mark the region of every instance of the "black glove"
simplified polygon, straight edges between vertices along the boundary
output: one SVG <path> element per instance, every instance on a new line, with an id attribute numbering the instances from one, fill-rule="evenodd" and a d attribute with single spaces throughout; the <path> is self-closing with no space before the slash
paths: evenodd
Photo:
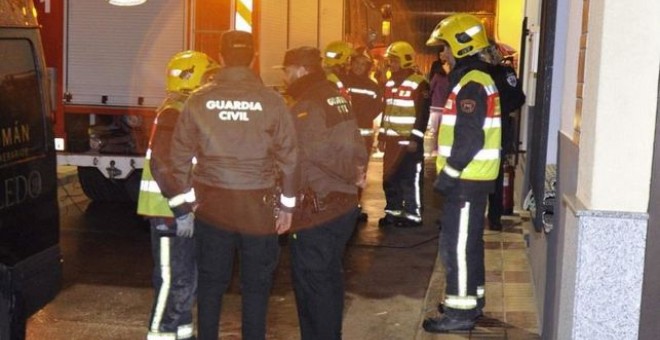
<path id="1" fill-rule="evenodd" d="M 440 171 L 440 172 L 436 179 L 434 183 L 434 189 L 439 192 L 443 194 L 447 194 L 455 187 L 456 187 L 459 181 L 458 177 L 452 177 L 448 175 L 445 171 Z"/>

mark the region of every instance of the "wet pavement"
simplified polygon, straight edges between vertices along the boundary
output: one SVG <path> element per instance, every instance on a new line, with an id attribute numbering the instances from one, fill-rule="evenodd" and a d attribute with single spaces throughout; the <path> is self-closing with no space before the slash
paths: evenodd
<path id="1" fill-rule="evenodd" d="M 64 259 L 64 285 L 57 298 L 28 321 L 27 340 L 53 339 L 144 339 L 152 301 L 151 276 L 152 264 L 147 223 L 134 214 L 131 205 L 92 203 L 83 195 L 75 176 L 75 169 L 61 169 L 60 179 L 61 243 Z M 369 221 L 358 226 L 345 254 L 346 297 L 343 328 L 343 339 L 480 339 L 484 338 L 537 339 L 535 319 L 523 325 L 506 320 L 520 314 L 499 310 L 497 302 L 485 310 L 486 317 L 474 332 L 449 335 L 426 334 L 420 327 L 423 318 L 433 315 L 443 287 L 443 270 L 437 258 L 438 236 L 436 222 L 441 204 L 441 198 L 430 190 L 433 177 L 431 167 L 427 167 L 424 216 L 424 227 L 410 229 L 378 228 L 377 223 L 385 204 L 381 186 L 382 164 L 377 158 L 371 162 L 368 174 L 368 186 L 364 193 L 363 206 L 369 217 Z M 280 264 L 277 270 L 269 307 L 267 339 L 299 339 L 297 316 L 291 283 L 288 245 L 283 241 Z M 240 294 L 236 274 L 223 302 L 220 339 L 240 339 Z M 504 232 L 485 240 L 492 247 L 515 243 L 514 250 L 522 243 L 519 222 L 509 222 L 511 238 Z M 497 275 L 497 269 L 490 276 L 503 282 L 490 285 L 495 293 L 504 286 L 504 274 Z M 499 265 L 502 274 L 506 265 Z"/>
<path id="2" fill-rule="evenodd" d="M 75 172 L 62 171 L 60 193 L 61 227 L 61 243 L 64 259 L 64 279 L 62 291 L 54 301 L 31 318 L 28 324 L 28 339 L 144 339 L 153 295 L 150 278 L 152 265 L 147 224 L 134 214 L 130 205 L 91 203 L 83 194 L 75 178 Z M 344 339 L 413 339 L 416 334 L 430 277 L 433 271 L 437 249 L 437 231 L 431 222 L 426 227 L 411 229 L 379 229 L 376 224 L 385 204 L 380 183 L 382 163 L 374 160 L 369 169 L 369 184 L 364 194 L 364 208 L 370 217 L 367 223 L 359 225 L 347 249 L 345 258 L 346 298 L 344 325 Z M 268 339 L 299 339 L 294 297 L 291 285 L 288 246 L 284 243 L 270 301 L 268 323 Z M 240 339 L 240 294 L 236 278 L 224 300 L 221 322 L 221 339 Z M 427 209 L 425 213 L 431 214 L 433 209 Z"/>

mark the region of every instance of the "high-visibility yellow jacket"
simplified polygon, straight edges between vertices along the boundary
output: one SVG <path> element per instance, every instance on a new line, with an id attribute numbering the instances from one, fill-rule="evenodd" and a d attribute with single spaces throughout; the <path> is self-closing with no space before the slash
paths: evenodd
<path id="1" fill-rule="evenodd" d="M 395 79 L 390 79 L 386 82 L 383 96 L 385 104 L 381 125 L 379 132 L 382 136 L 393 136 L 406 138 L 413 135 L 423 140 L 426 125 L 417 122 L 417 117 L 421 115 L 417 111 L 414 95 L 421 83 L 428 87 L 427 81 L 424 76 L 417 73 L 412 73 L 397 86 Z M 428 120 L 428 114 L 426 114 L 426 120 Z"/>
<path id="2" fill-rule="evenodd" d="M 438 156 L 436 162 L 438 171 L 442 171 L 446 166 L 445 172 L 457 175 L 461 180 L 482 181 L 488 181 L 496 179 L 499 171 L 501 138 L 501 118 L 499 96 L 496 86 L 489 74 L 474 68 L 466 73 L 453 88 L 446 102 L 438 136 Z M 483 133 L 483 140 L 480 145 L 466 147 L 466 143 L 474 143 L 481 140 L 481 135 L 474 135 L 475 129 L 469 130 L 473 122 L 481 120 L 483 118 L 481 129 Z M 478 84 L 485 92 L 485 104 L 481 98 L 472 94 L 483 93 L 480 88 L 475 87 L 473 83 Z M 459 130 L 457 122 L 463 120 L 464 123 Z M 461 141 L 465 145 L 455 145 L 457 140 Z M 479 149 L 477 150 L 466 151 L 466 149 Z M 467 86 L 471 88 L 466 91 Z"/>
<path id="3" fill-rule="evenodd" d="M 183 102 L 179 100 L 166 100 L 159 109 L 152 128 L 149 144 L 145 157 L 144 166 L 140 186 L 138 202 L 138 214 L 153 217 L 174 217 L 168 203 L 168 199 L 162 195 L 161 190 L 152 173 L 150 164 L 154 137 L 158 128 L 158 119 L 161 113 L 167 110 L 174 110 L 181 113 Z M 170 148 L 167 146 L 158 145 L 161 147 Z"/>

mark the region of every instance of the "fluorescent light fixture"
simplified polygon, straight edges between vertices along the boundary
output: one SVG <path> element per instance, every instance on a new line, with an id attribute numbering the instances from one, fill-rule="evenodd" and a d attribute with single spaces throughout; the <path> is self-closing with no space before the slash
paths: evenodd
<path id="1" fill-rule="evenodd" d="M 119 6 L 133 6 L 140 5 L 146 2 L 146 0 L 109 0 L 109 4 Z"/>

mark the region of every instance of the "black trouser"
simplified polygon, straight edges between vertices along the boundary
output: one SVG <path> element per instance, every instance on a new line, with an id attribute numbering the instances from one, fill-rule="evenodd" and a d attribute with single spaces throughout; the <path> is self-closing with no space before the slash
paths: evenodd
<path id="1" fill-rule="evenodd" d="M 265 339 L 266 325 L 266 316 L 269 296 L 273 279 L 273 273 L 277 265 L 279 253 L 278 235 L 255 236 L 225 231 L 197 219 L 195 225 L 199 279 L 198 284 L 198 339 L 202 340 L 213 339 L 218 339 L 219 325 L 219 318 L 222 305 L 222 299 L 231 281 L 234 253 L 238 250 L 240 266 L 240 275 L 242 299 L 242 338 L 246 340 Z"/>
<path id="2" fill-rule="evenodd" d="M 358 213 L 357 208 L 350 211 L 332 220 L 298 232 L 292 235 L 290 242 L 292 258 L 292 271 L 295 294 L 302 340 L 308 340 L 341 339 L 342 319 L 344 303 L 344 282 L 342 260 L 345 247 L 354 230 Z"/>
<path id="3" fill-rule="evenodd" d="M 154 302 L 149 325 L 149 334 L 155 336 L 166 333 L 177 334 L 177 339 L 184 339 L 193 337 L 193 324 L 192 310 L 194 302 L 197 278 L 195 259 L 195 242 L 193 238 L 186 238 L 174 236 L 165 236 L 155 228 L 159 225 L 169 222 L 171 230 L 175 230 L 173 219 L 150 218 L 152 255 L 154 260 L 154 268 L 152 276 L 153 286 L 155 290 Z"/>
<path id="4" fill-rule="evenodd" d="M 446 271 L 446 282 L 444 308 L 447 315 L 458 319 L 471 319 L 475 317 L 478 308 L 483 308 L 484 300 L 483 300 L 485 276 L 484 261 L 484 244 L 483 240 L 484 218 L 487 194 L 477 194 L 468 196 L 448 195 L 445 200 L 441 220 L 442 226 L 440 234 L 440 251 Z"/>
<path id="5" fill-rule="evenodd" d="M 407 152 L 406 145 L 402 145 L 401 142 L 407 142 L 407 139 L 393 138 L 387 138 L 385 146 L 383 165 L 383 188 L 386 200 L 385 212 L 394 212 L 394 215 L 399 215 L 417 222 L 421 221 L 422 198 L 423 172 L 423 145 L 419 144 L 415 152 Z"/>

